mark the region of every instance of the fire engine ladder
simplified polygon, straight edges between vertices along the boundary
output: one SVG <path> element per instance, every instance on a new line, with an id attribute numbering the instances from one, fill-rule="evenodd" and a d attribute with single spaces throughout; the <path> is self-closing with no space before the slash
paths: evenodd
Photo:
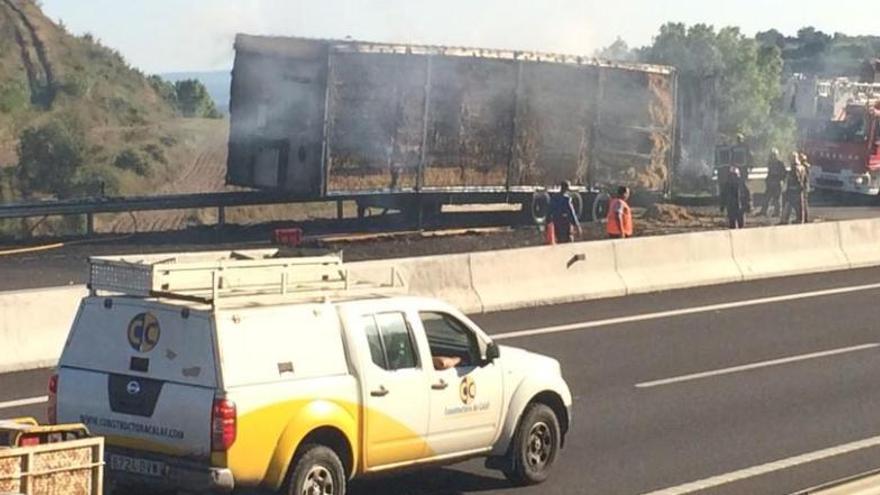
<path id="1" fill-rule="evenodd" d="M 392 266 L 387 282 L 373 283 L 352 281 L 341 257 L 336 255 L 301 257 L 282 257 L 278 249 L 139 255 L 112 257 L 89 257 L 90 277 L 88 287 L 92 295 L 97 295 L 99 291 L 138 297 L 154 297 L 183 300 L 215 305 L 223 298 L 241 297 L 282 296 L 327 299 L 334 297 L 400 292 L 404 285 L 402 279 Z"/>
<path id="2" fill-rule="evenodd" d="M 839 96 L 848 97 L 850 103 L 857 104 L 872 105 L 880 100 L 880 83 L 869 83 L 855 82 L 845 78 L 839 78 L 834 80 L 820 81 L 817 84 L 817 92 L 819 96 L 835 98 Z"/>

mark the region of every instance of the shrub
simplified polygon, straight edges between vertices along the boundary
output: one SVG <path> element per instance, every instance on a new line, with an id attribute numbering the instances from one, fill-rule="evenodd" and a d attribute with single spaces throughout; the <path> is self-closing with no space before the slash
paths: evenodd
<path id="1" fill-rule="evenodd" d="M 17 174 L 22 193 L 27 196 L 37 193 L 48 193 L 64 198 L 73 196 L 77 189 L 76 177 L 85 160 L 86 141 L 78 126 L 66 123 L 61 119 L 39 127 L 26 128 L 20 135 L 18 151 L 19 159 Z"/>
<path id="2" fill-rule="evenodd" d="M 114 161 L 114 166 L 119 169 L 129 171 L 141 176 L 145 176 L 149 174 L 150 170 L 149 161 L 143 154 L 136 150 L 131 149 L 127 149 L 118 154 Z"/>
<path id="3" fill-rule="evenodd" d="M 26 108 L 29 104 L 29 91 L 26 85 L 18 81 L 10 82 L 0 86 L 0 113 L 12 114 L 18 111 Z"/>
<path id="4" fill-rule="evenodd" d="M 163 149 L 158 145 L 154 143 L 150 143 L 144 147 L 144 152 L 148 154 L 153 161 L 164 164 L 168 163 Z"/>

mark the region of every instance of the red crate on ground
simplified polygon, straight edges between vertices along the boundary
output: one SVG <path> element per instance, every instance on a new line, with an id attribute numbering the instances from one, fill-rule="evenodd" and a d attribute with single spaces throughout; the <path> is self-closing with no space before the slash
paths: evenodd
<path id="1" fill-rule="evenodd" d="M 273 237 L 272 239 L 273 243 L 285 245 L 291 247 L 298 247 L 302 241 L 302 229 L 298 228 L 282 228 L 273 230 Z"/>

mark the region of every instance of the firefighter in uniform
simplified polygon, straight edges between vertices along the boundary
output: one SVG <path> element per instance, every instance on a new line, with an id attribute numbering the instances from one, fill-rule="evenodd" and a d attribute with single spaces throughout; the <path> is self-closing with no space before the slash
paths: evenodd
<path id="1" fill-rule="evenodd" d="M 806 223 L 806 195 L 808 184 L 808 178 L 806 169 L 801 163 L 798 153 L 793 153 L 791 157 L 791 166 L 789 170 L 786 182 L 786 202 L 783 212 L 780 224 L 788 224 L 793 209 L 795 218 L 795 223 Z"/>
<path id="2" fill-rule="evenodd" d="M 736 135 L 736 143 L 731 150 L 731 162 L 739 170 L 739 179 L 743 190 L 742 194 L 746 194 L 749 198 L 746 203 L 751 209 L 751 192 L 748 186 L 748 181 L 751 169 L 753 165 L 753 156 L 750 147 L 746 142 L 745 137 L 741 132 Z"/>
<path id="3" fill-rule="evenodd" d="M 729 228 L 734 229 L 739 229 L 744 228 L 745 213 L 750 210 L 750 196 L 746 187 L 744 180 L 741 176 L 740 169 L 734 165 L 730 165 L 728 172 L 728 178 L 724 185 L 725 191 L 724 195 L 726 202 L 725 207 L 727 214 Z"/>
<path id="4" fill-rule="evenodd" d="M 809 222 L 809 195 L 812 190 L 810 177 L 812 170 L 810 161 L 806 153 L 800 153 L 800 160 L 805 169 L 806 174 L 805 185 L 805 192 L 804 194 L 805 200 L 803 204 L 803 214 L 804 222 Z"/>
<path id="5" fill-rule="evenodd" d="M 762 216 L 767 216 L 772 208 L 773 212 L 771 216 L 781 216 L 781 203 L 782 189 L 786 176 L 787 171 L 784 163 L 780 158 L 780 153 L 778 149 L 774 148 L 771 152 L 770 158 L 768 162 L 768 170 L 765 182 L 765 193 L 762 208 L 759 214 Z"/>

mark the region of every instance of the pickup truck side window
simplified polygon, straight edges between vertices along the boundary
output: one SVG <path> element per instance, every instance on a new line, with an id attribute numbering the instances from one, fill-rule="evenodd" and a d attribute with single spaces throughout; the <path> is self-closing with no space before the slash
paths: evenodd
<path id="1" fill-rule="evenodd" d="M 419 364 L 411 331 L 403 313 L 382 313 L 377 315 L 363 316 L 362 321 L 369 346 L 372 360 L 377 366 L 390 371 L 412 368 L 418 368 Z"/>
<path id="2" fill-rule="evenodd" d="M 376 365 L 384 369 L 390 369 L 387 361 L 382 343 L 381 336 L 377 325 L 374 316 L 369 315 L 362 317 L 362 322 L 368 343 L 372 360 Z"/>
<path id="3" fill-rule="evenodd" d="M 479 359 L 479 352 L 475 336 L 465 325 L 450 315 L 433 312 L 421 312 L 420 316 L 430 347 L 434 368 L 440 370 L 455 367 L 477 366 Z"/>

